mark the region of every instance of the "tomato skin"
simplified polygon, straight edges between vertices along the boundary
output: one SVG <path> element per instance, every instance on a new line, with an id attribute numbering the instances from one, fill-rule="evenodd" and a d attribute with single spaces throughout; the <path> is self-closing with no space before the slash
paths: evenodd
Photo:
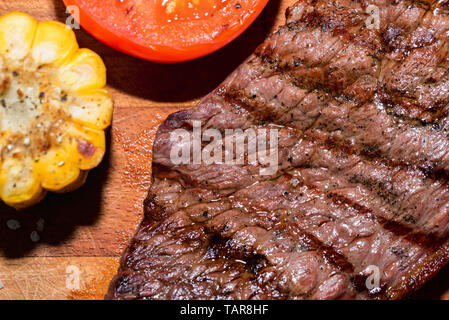
<path id="1" fill-rule="evenodd" d="M 159 45 L 143 45 L 126 37 L 120 35 L 107 28 L 97 21 L 79 4 L 79 0 L 63 0 L 66 6 L 78 6 L 80 16 L 79 18 L 81 26 L 97 39 L 109 46 L 117 50 L 135 57 L 151 61 L 165 63 L 172 63 L 188 61 L 205 56 L 223 47 L 235 39 L 249 27 L 263 10 L 269 0 L 259 0 L 256 6 L 252 12 L 246 16 L 242 23 L 237 26 L 224 31 L 218 38 L 211 42 L 193 45 L 186 47 L 174 48 L 174 47 Z"/>

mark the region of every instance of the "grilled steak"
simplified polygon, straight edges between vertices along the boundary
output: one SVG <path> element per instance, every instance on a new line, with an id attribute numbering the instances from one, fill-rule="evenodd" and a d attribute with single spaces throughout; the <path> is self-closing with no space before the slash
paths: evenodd
<path id="1" fill-rule="evenodd" d="M 404 297 L 421 286 L 449 261 L 449 148 L 448 127 L 449 103 L 449 1 L 353 0 L 301 0 L 286 11 L 287 23 L 273 34 L 218 88 L 206 97 L 194 108 L 173 114 L 159 128 L 154 147 L 153 184 L 146 201 L 144 218 L 122 259 L 118 275 L 113 279 L 106 299 L 390 299 Z M 174 164 L 170 151 L 181 143 L 171 137 L 177 128 L 192 132 L 193 120 L 201 122 L 202 130 L 255 129 L 257 140 L 275 127 L 278 132 L 278 169 L 269 174 L 261 174 L 262 165 L 248 161 L 251 151 L 247 148 L 244 163 Z M 378 9 L 380 23 L 376 26 L 373 16 Z M 377 270 L 380 277 L 377 286 L 375 277 Z"/>

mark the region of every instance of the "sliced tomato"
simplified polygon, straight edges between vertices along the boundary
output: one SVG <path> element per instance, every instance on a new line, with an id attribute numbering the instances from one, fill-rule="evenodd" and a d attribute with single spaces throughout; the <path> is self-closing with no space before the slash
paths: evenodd
<path id="1" fill-rule="evenodd" d="M 136 57 L 159 62 L 178 62 L 190 60 L 206 55 L 226 45 L 243 32 L 257 18 L 269 0 L 63 0 L 67 6 L 76 6 L 79 13 L 79 24 L 95 37 L 106 44 L 118 50 Z"/>

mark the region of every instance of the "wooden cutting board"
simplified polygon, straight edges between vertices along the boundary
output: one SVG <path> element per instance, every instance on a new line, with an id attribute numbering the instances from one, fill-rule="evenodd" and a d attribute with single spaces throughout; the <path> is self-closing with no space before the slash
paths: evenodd
<path id="1" fill-rule="evenodd" d="M 151 166 L 152 144 L 157 127 L 169 114 L 181 109 L 193 106 L 200 98 L 212 90 L 249 55 L 271 30 L 284 21 L 284 10 L 295 0 L 271 0 L 264 12 L 244 34 L 225 48 L 207 57 L 191 62 L 169 65 L 152 63 L 136 59 L 117 52 L 100 43 L 83 30 L 75 30 L 80 46 L 90 48 L 102 56 L 108 69 L 108 81 L 115 103 L 113 123 L 108 135 L 108 152 L 100 167 L 92 171 L 85 186 L 73 193 L 64 195 L 50 195 L 38 206 L 29 210 L 18 212 L 0 204 L 0 299 L 103 299 L 109 283 L 117 269 L 120 255 L 136 229 L 142 215 L 142 203 L 151 182 Z M 17 10 L 29 13 L 39 20 L 57 20 L 65 23 L 68 16 L 61 0 L 0 0 L 0 14 Z M 416 298 L 449 299 L 449 271 L 447 267 L 438 277 L 417 294 Z M 19 220 L 21 228 L 13 231 L 6 227 L 7 220 Z"/>

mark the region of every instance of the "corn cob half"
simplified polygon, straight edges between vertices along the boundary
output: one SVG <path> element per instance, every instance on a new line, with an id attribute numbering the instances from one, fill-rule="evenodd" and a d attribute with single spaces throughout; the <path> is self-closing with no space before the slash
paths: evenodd
<path id="1" fill-rule="evenodd" d="M 111 96 L 105 88 L 106 82 L 106 68 L 101 58 L 91 50 L 79 48 L 74 32 L 67 26 L 61 23 L 52 21 L 38 22 L 27 13 L 13 12 L 0 17 L 0 199 L 10 206 L 20 209 L 36 204 L 43 198 L 47 190 L 55 192 L 69 192 L 84 184 L 88 171 L 100 164 L 105 152 L 105 136 L 104 129 L 110 126 L 113 108 Z"/>

